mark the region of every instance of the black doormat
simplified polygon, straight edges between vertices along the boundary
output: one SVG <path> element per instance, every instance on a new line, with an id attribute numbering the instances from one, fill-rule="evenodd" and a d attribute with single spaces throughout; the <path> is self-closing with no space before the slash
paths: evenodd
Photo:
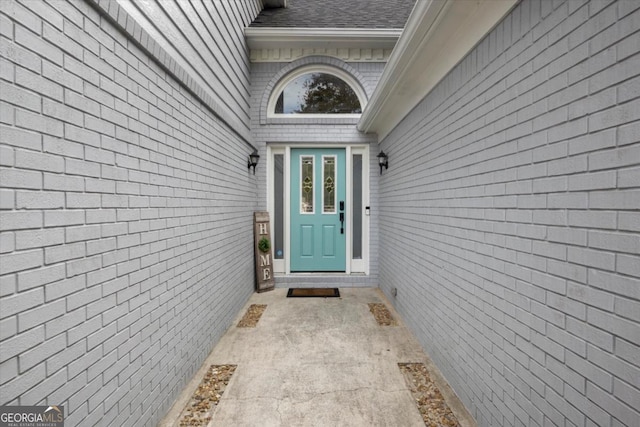
<path id="1" fill-rule="evenodd" d="M 287 295 L 287 297 L 340 297 L 339 288 L 289 288 Z"/>

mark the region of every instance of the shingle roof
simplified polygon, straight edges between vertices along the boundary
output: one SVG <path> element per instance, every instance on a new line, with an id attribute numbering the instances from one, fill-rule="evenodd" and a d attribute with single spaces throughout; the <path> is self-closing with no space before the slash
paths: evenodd
<path id="1" fill-rule="evenodd" d="M 288 8 L 265 9 L 258 15 L 251 25 L 253 27 L 273 27 L 312 28 L 403 28 L 416 0 L 288 0 Z"/>

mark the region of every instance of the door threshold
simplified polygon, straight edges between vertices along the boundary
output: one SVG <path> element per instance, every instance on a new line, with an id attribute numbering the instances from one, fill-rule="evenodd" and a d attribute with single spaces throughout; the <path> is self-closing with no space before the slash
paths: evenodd
<path id="1" fill-rule="evenodd" d="M 366 287 L 377 286 L 372 277 L 362 273 L 353 273 L 349 274 L 345 273 L 327 272 L 301 272 L 288 274 L 282 273 L 276 273 L 274 277 L 276 287 L 289 287 L 293 286 L 298 287 Z"/>
<path id="2" fill-rule="evenodd" d="M 288 273 L 275 273 L 275 277 L 322 277 L 327 276 L 344 277 L 361 276 L 363 277 L 367 275 L 364 273 L 357 273 L 335 272 L 292 272 Z"/>

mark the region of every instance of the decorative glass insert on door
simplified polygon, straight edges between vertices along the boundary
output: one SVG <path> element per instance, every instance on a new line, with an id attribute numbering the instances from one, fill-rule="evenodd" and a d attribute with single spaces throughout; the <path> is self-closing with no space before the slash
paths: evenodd
<path id="1" fill-rule="evenodd" d="M 301 159 L 301 202 L 300 213 L 314 213 L 314 157 L 309 157 L 303 156 Z"/>
<path id="2" fill-rule="evenodd" d="M 336 213 L 336 176 L 335 171 L 336 160 L 335 156 L 323 156 L 323 213 Z"/>

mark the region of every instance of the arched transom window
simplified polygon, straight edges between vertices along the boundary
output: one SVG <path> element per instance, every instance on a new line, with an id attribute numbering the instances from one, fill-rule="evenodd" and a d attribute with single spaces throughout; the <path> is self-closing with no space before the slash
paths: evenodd
<path id="1" fill-rule="evenodd" d="M 355 79 L 343 71 L 330 67 L 316 65 L 302 68 L 295 71 L 282 80 L 274 89 L 269 104 L 269 115 L 273 116 L 288 115 L 319 115 L 323 116 L 346 115 L 361 115 L 366 98 L 363 91 Z"/>

